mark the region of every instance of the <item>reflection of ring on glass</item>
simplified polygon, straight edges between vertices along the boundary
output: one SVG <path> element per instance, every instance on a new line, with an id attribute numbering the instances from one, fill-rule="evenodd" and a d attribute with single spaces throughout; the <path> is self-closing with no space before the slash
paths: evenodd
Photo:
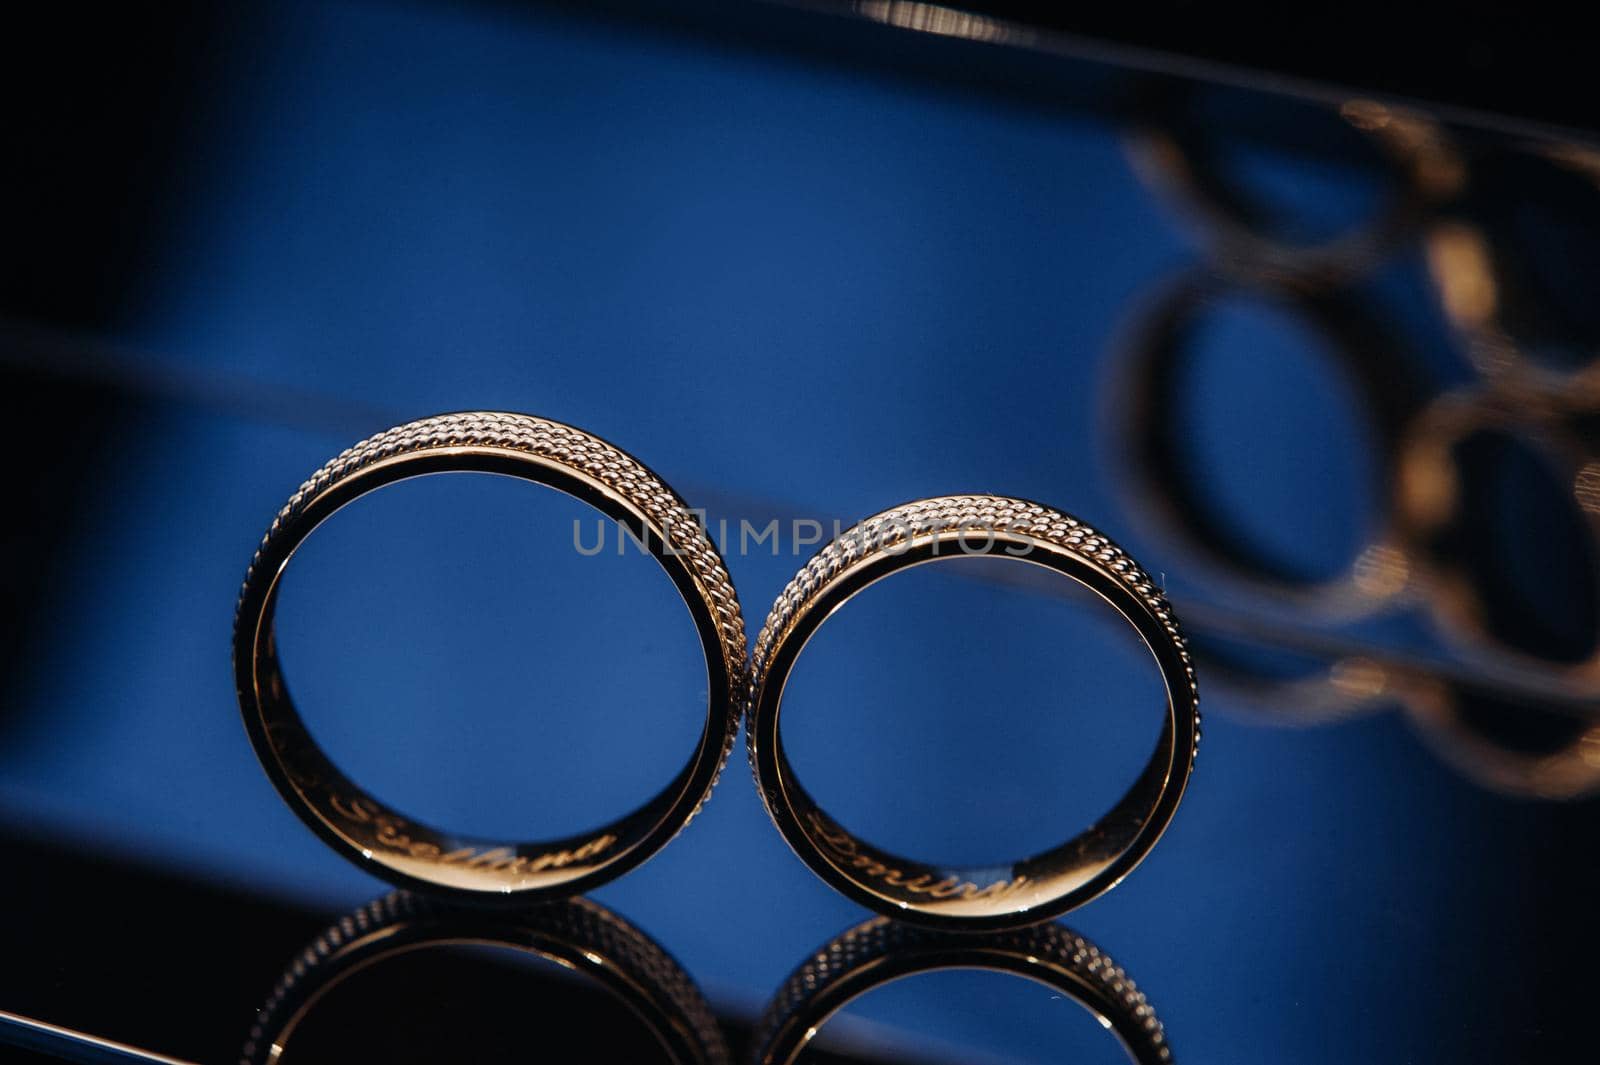
<path id="1" fill-rule="evenodd" d="M 1446 635 L 1457 639 L 1473 657 L 1501 667 L 1561 674 L 1592 689 L 1600 685 L 1600 375 L 1587 373 L 1548 388 L 1506 381 L 1493 388 L 1466 389 L 1439 398 L 1416 420 L 1405 443 L 1396 506 L 1410 550 L 1427 577 L 1429 607 Z"/>
<path id="2" fill-rule="evenodd" d="M 711 1011 L 688 974 L 661 947 L 619 916 L 585 899 L 573 899 L 516 912 L 453 908 L 403 892 L 394 892 L 363 907 L 334 924 L 297 956 L 259 1012 L 242 1053 L 242 1065 L 296 1059 L 291 1038 L 330 992 L 357 973 L 416 951 L 456 946 L 501 948 L 543 958 L 591 978 L 627 1006 L 642 1022 L 675 1065 L 725 1065 L 730 1057 Z"/>
<path id="3" fill-rule="evenodd" d="M 1429 267 L 1445 313 L 1460 334 L 1470 361 L 1485 376 L 1568 374 L 1592 365 L 1600 355 L 1600 319 L 1592 293 L 1592 279 L 1600 268 L 1596 247 L 1600 234 L 1600 152 L 1575 144 L 1534 144 L 1521 151 L 1478 152 L 1470 156 L 1464 193 L 1428 227 L 1425 245 Z"/>
<path id="4" fill-rule="evenodd" d="M 1213 705 L 1255 724 L 1294 728 L 1321 726 L 1380 711 L 1392 693 L 1389 673 L 1379 661 L 1357 653 L 1329 653 L 1254 641 L 1242 632 L 1208 628 L 1195 630 L 1189 645 L 1197 666 L 1205 671 Z"/>
<path id="5" fill-rule="evenodd" d="M 1564 699 L 1417 674 L 1399 676 L 1396 684 L 1408 715 L 1440 757 L 1476 781 L 1508 794 L 1567 801 L 1600 791 L 1600 709 L 1592 699 Z"/>
<path id="6" fill-rule="evenodd" d="M 1324 724 L 1397 704 L 1431 749 L 1469 779 L 1507 794 L 1564 800 L 1600 791 L 1600 708 L 1593 700 L 1552 685 L 1543 688 L 1510 685 L 1439 669 L 1427 662 L 1398 656 L 1311 652 L 1302 658 L 1303 672 L 1289 678 L 1256 671 L 1208 638 L 1197 637 L 1191 645 L 1197 662 L 1204 665 L 1212 692 L 1223 689 L 1224 703 L 1259 722 L 1300 727 Z"/>
<path id="7" fill-rule="evenodd" d="M 1381 328 L 1350 301 L 1285 289 L 1247 290 L 1223 279 L 1200 275 L 1181 279 L 1140 313 L 1107 384 L 1106 404 L 1112 451 L 1121 467 L 1123 494 L 1133 516 L 1196 563 L 1196 573 L 1217 579 L 1234 592 L 1249 595 L 1264 608 L 1314 612 L 1323 616 L 1346 617 L 1379 609 L 1407 590 L 1410 568 L 1386 517 L 1399 445 L 1419 394 Z M 1195 442 L 1185 408 L 1191 391 L 1180 387 L 1186 362 L 1192 359 L 1195 331 L 1222 299 L 1239 296 L 1286 314 L 1324 343 L 1317 345 L 1355 389 L 1377 458 L 1372 495 L 1383 510 L 1344 569 L 1327 576 L 1305 574 L 1249 543 L 1237 524 L 1207 497 L 1194 465 Z"/>
<path id="8" fill-rule="evenodd" d="M 679 498 L 639 462 L 591 435 L 561 424 L 519 414 L 469 413 L 424 419 L 378 434 L 336 457 L 297 491 L 272 524 L 247 574 L 236 619 L 234 654 L 238 696 L 252 744 L 275 786 L 298 815 L 337 851 L 361 867 L 403 887 L 453 895 L 459 899 L 523 903 L 579 893 L 632 869 L 662 847 L 692 818 L 714 784 L 735 736 L 746 665 L 743 625 L 735 593 L 715 548 Z M 454 471 L 494 472 L 563 490 L 617 521 L 658 561 L 688 605 L 705 653 L 709 693 L 704 731 L 682 772 L 653 799 L 623 819 L 576 837 L 538 842 L 475 839 L 424 826 L 391 809 L 344 776 L 313 741 L 290 698 L 278 660 L 273 623 L 280 578 L 297 547 L 331 514 L 362 495 L 408 477 Z"/>
<path id="9" fill-rule="evenodd" d="M 1165 830 L 1185 791 L 1199 737 L 1198 696 L 1192 666 L 1176 619 L 1161 592 L 1133 560 L 1103 536 L 1073 518 L 1036 503 L 994 496 L 951 496 L 915 502 L 869 518 L 826 546 L 789 583 L 768 617 L 757 644 L 747 738 L 756 780 L 770 815 L 795 852 L 826 882 L 870 908 L 918 923 L 975 930 L 1015 927 L 1054 918 L 1110 889 L 1144 858 Z M 826 815 L 798 782 L 781 743 L 779 716 L 785 684 L 806 643 L 830 614 L 874 582 L 908 567 L 976 554 L 1042 567 L 1088 587 L 1130 623 L 1158 663 L 1166 689 L 1166 719 L 1150 761 L 1130 791 L 1089 830 L 1060 846 L 1004 867 L 944 868 L 892 855 L 860 839 Z"/>
<path id="10" fill-rule="evenodd" d="M 1460 165 L 1431 123 L 1371 101 L 1351 100 L 1339 108 L 1294 103 L 1292 112 L 1275 116 L 1232 116 L 1232 125 L 1260 125 L 1253 135 L 1275 152 L 1280 169 L 1293 157 L 1294 145 L 1340 146 L 1342 164 L 1365 158 L 1367 177 L 1376 177 L 1385 187 L 1366 218 L 1335 233 L 1298 238 L 1288 231 L 1303 227 L 1250 178 L 1251 166 L 1231 166 L 1232 151 L 1214 132 L 1220 125 L 1195 112 L 1206 100 L 1165 93 L 1148 99 L 1127 140 L 1129 155 L 1140 178 L 1198 227 L 1214 265 L 1230 273 L 1278 280 L 1293 279 L 1326 285 L 1368 272 L 1415 230 L 1431 204 L 1455 189 L 1461 181 Z"/>
<path id="11" fill-rule="evenodd" d="M 757 1065 L 793 1065 L 828 1019 L 853 1000 L 884 984 L 920 973 L 956 969 L 978 969 L 1015 974 L 1053 988 L 1091 1012 L 1117 1037 L 1133 1061 L 1143 1065 L 1169 1065 L 1174 1059 L 1161 1022 L 1131 978 L 1095 945 L 1059 925 L 1047 924 L 1027 929 L 976 936 L 943 934 L 910 927 L 879 916 L 845 932 L 815 952 L 812 958 L 792 974 L 770 1003 L 753 1040 Z"/>

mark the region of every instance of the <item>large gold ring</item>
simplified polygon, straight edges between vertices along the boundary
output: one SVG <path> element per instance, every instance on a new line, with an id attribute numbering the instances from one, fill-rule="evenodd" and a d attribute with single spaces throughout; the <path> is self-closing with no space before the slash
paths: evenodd
<path id="1" fill-rule="evenodd" d="M 758 639 L 754 656 L 747 739 L 754 776 L 769 814 L 791 847 L 821 878 L 846 895 L 879 912 L 930 926 L 974 931 L 1008 928 L 1045 921 L 1092 899 L 1118 883 L 1158 842 L 1184 794 L 1200 736 L 1196 678 L 1178 622 L 1159 588 L 1122 549 L 1076 519 L 1036 503 L 996 496 L 949 496 L 910 503 L 869 518 L 826 546 L 797 574 L 778 599 Z M 829 615 L 873 582 L 912 566 L 978 554 L 1044 567 L 1087 587 L 1115 608 L 1132 626 L 1156 659 L 1166 688 L 1167 716 L 1151 760 L 1129 792 L 1093 827 L 1061 846 L 1007 866 L 976 869 L 939 867 L 896 856 L 867 843 L 828 817 L 799 783 L 783 749 L 778 716 L 788 676 L 807 642 Z"/>
<path id="2" fill-rule="evenodd" d="M 293 495 L 267 531 L 244 582 L 235 623 L 234 656 L 237 692 L 247 730 L 261 763 L 284 799 L 306 824 L 347 860 L 399 886 L 472 901 L 532 902 L 584 892 L 637 866 L 671 840 L 696 813 L 717 779 L 735 737 L 746 672 L 745 636 L 737 598 L 720 557 L 684 503 L 646 467 L 608 443 L 570 426 L 521 414 L 476 412 L 433 417 L 402 425 L 361 442 L 324 466 Z M 655 798 L 624 818 L 577 837 L 535 842 L 491 840 L 458 835 L 424 825 L 392 809 L 348 779 L 314 743 L 288 694 L 274 639 L 273 623 L 280 578 L 297 548 L 319 525 L 346 504 L 387 484 L 425 474 L 457 471 L 487 472 L 525 479 L 563 491 L 613 518 L 659 562 L 686 601 L 705 653 L 709 692 L 704 732 L 683 770 Z"/>

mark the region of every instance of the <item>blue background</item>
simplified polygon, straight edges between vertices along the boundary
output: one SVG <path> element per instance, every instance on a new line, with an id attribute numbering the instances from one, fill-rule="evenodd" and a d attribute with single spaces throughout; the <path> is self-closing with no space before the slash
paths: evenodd
<path id="1" fill-rule="evenodd" d="M 117 341 L 152 399 L 105 454 L 50 603 L 34 621 L 14 731 L 0 752 L 0 808 L 8 818 L 337 911 L 381 890 L 303 830 L 258 770 L 237 718 L 228 660 L 233 600 L 251 551 L 279 503 L 329 455 L 392 422 L 450 409 L 517 409 L 577 424 L 633 452 L 716 520 L 854 519 L 918 496 L 979 490 L 1038 498 L 1084 518 L 1130 547 L 1177 592 L 1205 590 L 1132 525 L 1107 473 L 1103 383 L 1131 315 L 1198 254 L 1167 208 L 1133 179 L 1117 127 L 851 71 L 546 14 L 340 4 L 275 7 L 214 69 L 189 129 L 162 239 Z M 295 561 L 280 621 L 286 665 L 313 728 L 354 774 L 402 808 L 461 827 L 536 837 L 623 811 L 671 773 L 697 730 L 706 677 L 684 608 L 648 559 L 573 552 L 574 502 L 509 482 L 440 477 L 399 486 L 341 513 Z M 1201 1062 L 1502 1061 L 1516 1020 L 1466 1013 L 1489 981 L 1481 960 L 1526 938 L 1517 877 L 1475 823 L 1536 817 L 1451 775 L 1389 714 L 1309 732 L 1257 728 L 1212 702 L 1191 795 L 1162 844 L 1124 885 L 1069 919 L 1126 967 L 1153 1000 L 1182 1059 Z M 803 659 L 786 712 L 796 765 L 843 819 L 918 855 L 984 860 L 1056 840 L 1086 823 L 1135 772 L 1159 726 L 1159 688 L 1144 652 L 1094 607 L 930 570 L 884 584 L 830 622 Z M 1196 476 L 1259 540 L 1313 568 L 1338 569 L 1372 522 L 1360 401 L 1293 322 L 1245 300 L 1218 318 L 1194 371 Z M 865 915 L 816 881 L 784 847 L 750 788 L 739 751 L 701 819 L 650 864 L 597 894 L 671 949 L 720 1006 L 753 1013 L 808 951 Z M 854 1007 L 844 1037 L 941 1048 L 953 1060 L 1118 1060 L 1105 1035 L 1041 989 L 989 976 L 939 976 L 887 990 Z M 1266 154 L 1249 165 L 1332 219 L 1359 216 L 1372 194 L 1362 175 Z M 751 634 L 802 557 L 785 538 L 779 554 L 727 552 Z M 1404 257 L 1378 282 L 1424 362 L 1443 363 L 1416 261 Z M 1387 638 L 1418 642 L 1414 626 L 1389 624 Z"/>

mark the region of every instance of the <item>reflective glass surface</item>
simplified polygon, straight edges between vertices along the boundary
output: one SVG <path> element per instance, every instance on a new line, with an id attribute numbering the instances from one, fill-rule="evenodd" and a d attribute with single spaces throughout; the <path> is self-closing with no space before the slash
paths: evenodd
<path id="1" fill-rule="evenodd" d="M 1038 500 L 1088 521 L 1124 545 L 1166 589 L 1191 638 L 1206 719 L 1196 775 L 1167 835 L 1123 884 L 1027 941 L 959 944 L 860 932 L 920 974 L 862 992 L 823 1028 L 803 1061 L 1125 1061 L 1118 1010 L 1158 1017 L 1173 1061 L 1272 1062 L 1576 1060 L 1599 930 L 1594 839 L 1600 760 L 1600 323 L 1587 287 L 1600 246 L 1600 154 L 1573 140 L 1485 130 L 1363 98 L 1294 96 L 1144 72 L 1114 56 L 1042 54 L 987 22 L 912 3 L 679 22 L 513 4 L 269 4 L 147 19 L 78 57 L 106 79 L 26 122 L 0 336 L 0 400 L 10 425 L 0 726 L 0 1041 L 52 1059 L 230 1061 L 266 1050 L 256 1026 L 295 960 L 388 890 L 307 832 L 263 776 L 240 724 L 229 651 L 240 578 L 275 511 L 322 462 L 374 431 L 437 411 L 520 410 L 580 426 L 637 455 L 706 516 L 754 636 L 789 577 L 841 526 L 916 497 L 981 491 Z M 708 680 L 692 623 L 661 571 L 571 498 L 504 478 L 438 477 L 395 485 L 339 513 L 295 559 L 278 617 L 281 650 L 310 729 L 340 765 L 390 802 L 454 827 L 533 838 L 578 832 L 635 806 L 679 769 L 699 730 Z M 812 793 L 874 838 L 933 861 L 996 862 L 1059 843 L 1095 819 L 1136 777 L 1161 726 L 1161 688 L 1148 654 L 1103 605 L 1061 583 L 966 564 L 917 570 L 870 589 L 818 633 L 787 690 L 785 740 Z M 383 911 L 421 941 L 311 995 L 284 1060 L 508 1060 L 547 1046 L 580 1046 L 580 1060 L 646 1060 L 703 1005 L 736 1061 L 770 1035 L 790 975 L 870 914 L 830 890 L 788 851 L 752 788 L 741 741 L 704 812 L 655 859 L 591 896 L 649 945 L 589 944 L 569 926 L 480 926 Z M 586 967 L 584 950 L 675 958 L 670 994 L 642 1008 Z M 1113 959 L 1149 1000 L 1074 998 L 1111 971 L 1076 936 Z M 1015 970 L 1058 956 L 1066 985 Z"/>

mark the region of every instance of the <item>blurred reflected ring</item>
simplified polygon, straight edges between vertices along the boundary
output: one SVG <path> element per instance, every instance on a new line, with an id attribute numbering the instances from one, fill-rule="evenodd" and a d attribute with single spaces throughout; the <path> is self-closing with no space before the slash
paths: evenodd
<path id="1" fill-rule="evenodd" d="M 1484 520 L 1471 514 L 1467 500 L 1474 487 L 1471 471 L 1461 466 L 1457 448 L 1479 434 L 1502 434 L 1528 444 L 1561 480 L 1563 502 L 1570 507 L 1587 540 L 1586 571 L 1572 575 L 1568 589 L 1600 604 L 1600 371 L 1591 370 L 1557 380 L 1505 380 L 1491 386 L 1467 386 L 1436 398 L 1413 422 L 1403 444 L 1395 490 L 1395 509 L 1404 535 L 1430 590 L 1426 602 L 1442 632 L 1474 656 L 1495 665 L 1562 676 L 1592 689 L 1600 683 L 1600 630 L 1592 627 L 1583 634 L 1583 651 L 1560 658 L 1546 658 L 1506 643 L 1495 628 L 1494 588 L 1458 553 L 1462 532 Z"/>
<path id="2" fill-rule="evenodd" d="M 1200 736 L 1196 676 L 1177 620 L 1158 587 L 1120 548 L 1078 520 L 1037 503 L 1003 497 L 966 495 L 926 499 L 880 513 L 841 535 L 812 558 L 780 595 L 760 634 L 752 661 L 753 678 L 746 737 L 756 782 L 770 816 L 800 858 L 835 889 L 876 911 L 930 927 L 978 931 L 1024 926 L 1053 918 L 1111 889 L 1146 856 L 1167 827 L 1186 789 Z M 888 853 L 859 838 L 825 814 L 798 781 L 781 743 L 779 716 L 785 684 L 807 642 L 830 614 L 874 582 L 912 566 L 977 554 L 1043 567 L 1089 588 L 1129 622 L 1156 659 L 1166 688 L 1166 719 L 1150 761 L 1128 793 L 1091 828 L 1060 846 L 1006 866 L 977 869 L 937 867 Z"/>
<path id="3" fill-rule="evenodd" d="M 1394 686 L 1407 714 L 1426 740 L 1442 758 L 1475 781 L 1510 795 L 1562 801 L 1582 798 L 1600 792 L 1600 726 L 1592 699 L 1526 696 L 1514 692 L 1502 697 L 1525 719 L 1541 710 L 1568 718 L 1564 736 L 1535 750 L 1520 749 L 1497 738 L 1474 720 L 1472 705 L 1474 697 L 1500 694 L 1485 686 L 1419 673 L 1398 675 Z"/>
<path id="4" fill-rule="evenodd" d="M 1370 101 L 1350 100 L 1339 108 L 1339 117 L 1371 139 L 1389 179 L 1387 196 L 1368 220 L 1318 243 L 1298 243 L 1272 233 L 1266 222 L 1276 212 L 1223 165 L 1225 151 L 1207 135 L 1206 126 L 1183 112 L 1181 101 L 1164 100 L 1141 116 L 1126 140 L 1131 161 L 1141 180 L 1200 226 L 1201 234 L 1216 265 L 1239 276 L 1278 280 L 1293 278 L 1325 286 L 1371 272 L 1418 227 L 1434 204 L 1456 190 L 1463 181 L 1463 166 L 1441 130 L 1428 119 Z"/>
<path id="5" fill-rule="evenodd" d="M 828 1019 L 851 1001 L 888 982 L 921 973 L 957 969 L 987 970 L 1013 974 L 1051 987 L 1090 1011 L 1119 1039 L 1131 1060 L 1142 1065 L 1167 1065 L 1174 1060 L 1163 1025 L 1134 981 L 1093 943 L 1056 924 L 1045 924 L 1032 928 L 974 936 L 937 933 L 876 917 L 834 938 L 797 969 L 774 996 L 756 1030 L 753 1041 L 757 1065 L 793 1065 Z"/>
<path id="6" fill-rule="evenodd" d="M 393 892 L 343 917 L 298 954 L 258 1013 L 241 1054 L 241 1065 L 263 1065 L 286 1058 L 295 1061 L 290 1040 L 304 1020 L 337 985 L 361 970 L 413 951 L 457 945 L 494 946 L 542 957 L 591 978 L 623 1002 L 647 1026 L 674 1065 L 727 1065 L 730 1057 L 714 1016 L 692 979 L 664 949 L 621 917 L 584 898 L 513 912 L 448 907 L 404 892 Z"/>
<path id="7" fill-rule="evenodd" d="M 1264 609 L 1306 611 L 1338 619 L 1370 613 L 1392 604 L 1409 589 L 1410 563 L 1387 509 L 1344 573 L 1311 583 L 1284 572 L 1249 547 L 1229 523 L 1214 516 L 1187 465 L 1194 443 L 1181 410 L 1183 394 L 1177 386 L 1188 358 L 1191 331 L 1209 306 L 1222 297 L 1243 295 L 1288 314 L 1325 342 L 1326 352 L 1358 394 L 1376 451 L 1374 495 L 1385 508 L 1393 494 L 1399 452 L 1411 418 L 1420 407 L 1420 390 L 1386 331 L 1357 303 L 1339 294 L 1312 294 L 1291 288 L 1257 289 L 1198 272 L 1178 278 L 1144 307 L 1128 334 L 1107 386 L 1107 430 L 1118 462 L 1122 494 L 1133 518 L 1196 564 L 1196 574 L 1251 597 Z"/>
<path id="8" fill-rule="evenodd" d="M 245 578 L 235 623 L 234 660 L 238 700 L 256 754 L 283 798 L 310 828 L 347 860 L 399 886 L 473 902 L 524 904 L 582 893 L 639 865 L 673 838 L 697 812 L 720 773 L 735 737 L 746 676 L 745 634 L 737 598 L 720 557 L 686 505 L 642 464 L 609 444 L 570 426 L 519 413 L 475 412 L 432 417 L 400 426 L 363 441 L 326 464 L 294 494 L 270 526 Z M 565 492 L 615 520 L 659 562 L 687 603 L 704 650 L 708 674 L 707 716 L 700 740 L 682 771 L 650 801 L 626 817 L 580 836 L 536 842 L 491 840 L 458 835 L 422 824 L 390 808 L 346 777 L 316 745 L 295 709 L 281 671 L 272 627 L 280 578 L 299 544 L 336 511 L 370 491 L 414 476 L 459 471 L 490 473 L 525 479 Z"/>

